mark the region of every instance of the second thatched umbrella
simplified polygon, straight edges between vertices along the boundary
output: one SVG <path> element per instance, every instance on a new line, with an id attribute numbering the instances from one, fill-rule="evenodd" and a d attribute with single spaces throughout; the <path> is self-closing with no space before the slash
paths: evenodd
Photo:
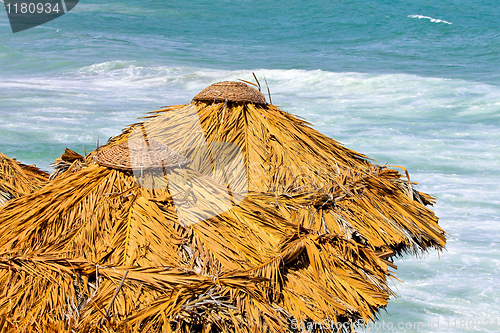
<path id="1" fill-rule="evenodd" d="M 241 175 L 230 175 L 230 170 L 240 171 L 237 151 L 233 145 L 222 145 L 219 150 L 194 147 L 191 161 L 167 145 L 143 135 L 139 130 L 131 130 L 128 140 L 113 141 L 87 157 L 86 165 L 79 171 L 65 173 L 42 189 L 16 200 L 16 205 L 6 206 L 0 219 L 0 316 L 5 327 L 19 331 L 39 330 L 183 332 L 286 332 L 292 321 L 301 322 L 329 319 L 335 324 L 357 319 L 369 320 L 386 303 L 390 293 L 386 283 L 388 264 L 367 247 L 335 235 L 320 234 L 284 217 L 278 208 L 268 204 L 266 196 L 250 195 L 244 198 L 245 191 L 240 184 Z M 224 162 L 231 169 L 214 173 L 214 167 Z"/>

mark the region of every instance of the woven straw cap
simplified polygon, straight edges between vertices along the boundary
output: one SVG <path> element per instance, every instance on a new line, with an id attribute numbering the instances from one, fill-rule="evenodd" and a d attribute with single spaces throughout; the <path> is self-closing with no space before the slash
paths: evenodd
<path id="1" fill-rule="evenodd" d="M 100 152 L 96 155 L 95 160 L 99 165 L 121 170 L 130 170 L 147 169 L 166 168 L 179 167 L 190 162 L 187 158 L 169 148 L 164 144 L 155 140 L 148 140 L 148 144 L 143 140 L 128 140 L 130 141 L 120 143 Z"/>
<path id="2" fill-rule="evenodd" d="M 223 81 L 210 85 L 204 89 L 193 98 L 194 101 L 208 101 L 212 102 L 219 101 L 240 102 L 248 102 L 256 104 L 267 104 L 264 95 L 259 91 L 242 82 Z"/>

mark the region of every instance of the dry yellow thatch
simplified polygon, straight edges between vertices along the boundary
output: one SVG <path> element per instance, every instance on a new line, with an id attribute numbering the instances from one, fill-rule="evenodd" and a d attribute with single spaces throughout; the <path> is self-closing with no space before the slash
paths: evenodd
<path id="1" fill-rule="evenodd" d="M 143 122 L 130 127 L 103 147 L 85 157 L 75 156 L 61 165 L 55 180 L 40 190 L 20 198 L 4 208 L 0 217 L 0 328 L 13 331 L 194 332 L 287 332 L 292 320 L 305 321 L 372 319 L 377 310 L 385 306 L 391 293 L 387 285 L 390 263 L 383 258 L 404 251 L 424 250 L 430 247 L 441 248 L 446 240 L 436 218 L 425 206 L 432 198 L 417 191 L 394 170 L 369 163 L 365 157 L 316 132 L 303 121 L 261 101 L 256 91 L 250 94 L 234 91 L 239 84 L 217 84 L 188 105 L 171 107 L 158 111 Z M 149 170 L 156 158 L 145 164 L 110 159 L 118 151 L 128 149 L 129 156 L 136 140 L 161 143 L 168 147 L 157 150 L 185 158 L 191 162 L 186 166 L 164 163 L 165 168 Z"/>
<path id="2" fill-rule="evenodd" d="M 17 331 L 33 329 L 44 331 L 50 328 L 83 331 L 99 328 L 120 331 L 166 331 L 170 330 L 242 332 L 253 331 L 286 332 L 291 317 L 301 321 L 311 318 L 331 318 L 338 321 L 347 318 L 370 318 L 377 309 L 386 305 L 389 291 L 386 285 L 387 265 L 370 250 L 361 245 L 334 235 L 322 235 L 286 220 L 272 207 L 264 208 L 265 195 L 253 194 L 228 211 L 208 219 L 197 217 L 221 202 L 220 198 L 228 195 L 224 188 L 206 178 L 197 177 L 191 169 L 168 169 L 169 176 L 192 179 L 193 183 L 187 185 L 196 192 L 183 199 L 198 223 L 187 226 L 180 225 L 170 192 L 185 194 L 182 190 L 145 189 L 138 186 L 133 174 L 96 165 L 92 165 L 63 179 L 51 183 L 39 191 L 16 200 L 16 204 L 7 206 L 0 218 L 0 313 L 6 326 Z M 114 299 L 114 292 L 127 271 L 127 276 Z"/>
<path id="3" fill-rule="evenodd" d="M 57 178 L 67 172 L 70 174 L 77 171 L 81 170 L 86 165 L 83 161 L 84 157 L 70 149 L 66 148 L 64 153 L 50 165 L 55 169 L 50 175 L 50 180 L 53 180 Z"/>
<path id="4" fill-rule="evenodd" d="M 48 175 L 36 167 L 23 164 L 0 153 L 0 207 L 9 200 L 13 199 L 32 192 L 37 189 L 41 188 L 48 180 Z"/>

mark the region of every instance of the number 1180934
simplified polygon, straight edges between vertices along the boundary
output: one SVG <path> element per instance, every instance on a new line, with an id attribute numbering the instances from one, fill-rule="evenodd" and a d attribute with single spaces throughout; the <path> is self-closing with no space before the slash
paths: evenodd
<path id="1" fill-rule="evenodd" d="M 48 2 L 44 3 L 40 2 L 39 3 L 27 2 L 18 2 L 14 3 L 6 3 L 6 7 L 8 14 L 49 14 L 58 13 L 64 9 L 59 8 L 59 3 L 52 3 Z"/>

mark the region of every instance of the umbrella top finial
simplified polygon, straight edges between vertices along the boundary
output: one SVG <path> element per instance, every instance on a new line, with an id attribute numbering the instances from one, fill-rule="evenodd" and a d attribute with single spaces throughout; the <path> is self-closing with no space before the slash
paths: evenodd
<path id="1" fill-rule="evenodd" d="M 148 169 L 163 168 L 179 167 L 190 162 L 187 158 L 171 149 L 164 144 L 155 140 L 150 139 L 146 142 L 145 140 L 130 140 L 118 144 L 97 153 L 95 160 L 99 165 L 121 170 Z"/>
<path id="2" fill-rule="evenodd" d="M 259 91 L 242 82 L 224 81 L 210 85 L 204 89 L 193 98 L 194 101 L 198 101 L 219 102 L 223 101 L 245 103 L 251 103 L 265 105 L 266 101 L 264 95 Z"/>

